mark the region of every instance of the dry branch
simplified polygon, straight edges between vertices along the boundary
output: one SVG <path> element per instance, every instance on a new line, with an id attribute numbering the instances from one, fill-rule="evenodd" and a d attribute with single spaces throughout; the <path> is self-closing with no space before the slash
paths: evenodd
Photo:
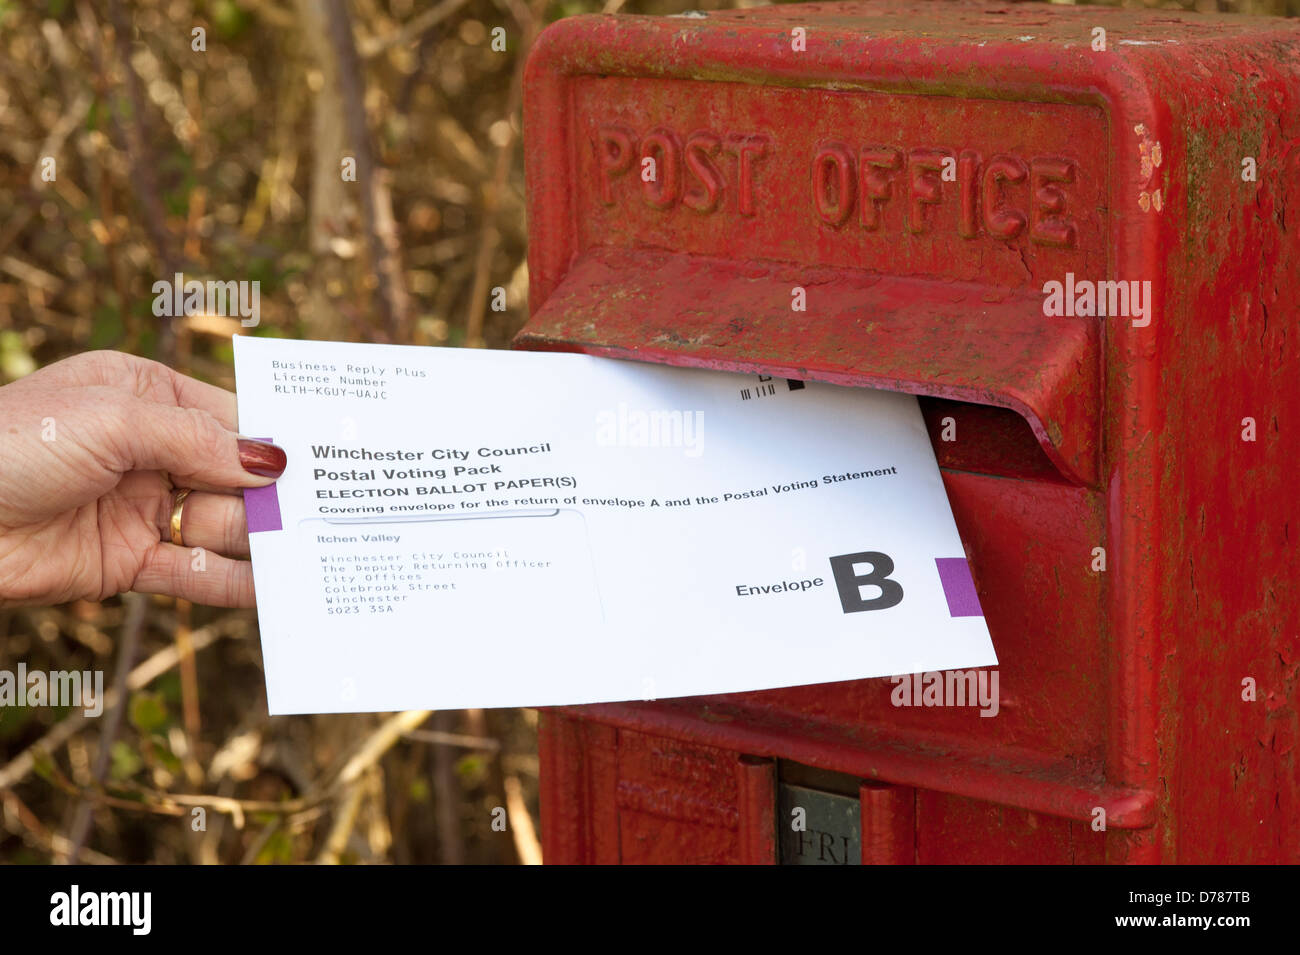
<path id="1" fill-rule="evenodd" d="M 365 111 L 364 79 L 345 0 L 325 0 L 326 19 L 334 51 L 337 78 L 349 137 L 355 155 L 357 179 L 361 194 L 361 208 L 371 265 L 377 282 L 375 298 L 389 341 L 399 342 L 405 340 L 410 328 L 410 306 L 401 259 L 400 244 L 391 214 L 391 200 L 388 196 L 386 182 L 377 172 Z"/>
<path id="2" fill-rule="evenodd" d="M 541 26 L 549 0 L 533 0 L 526 13 L 517 13 L 523 35 L 518 51 L 504 115 L 508 131 L 498 146 L 491 183 L 483 191 L 483 223 L 475 266 L 474 278 L 471 288 L 465 335 L 466 344 L 472 347 L 484 347 L 483 326 L 487 303 L 492 262 L 500 239 L 497 216 L 516 145 L 513 121 L 522 101 L 522 80 L 528 52 Z"/>
<path id="3" fill-rule="evenodd" d="M 89 722 L 83 711 L 73 711 L 56 724 L 37 741 L 0 769 L 0 791 L 11 788 L 27 777 L 35 767 L 37 757 L 42 753 L 54 753 Z M 132 670 L 126 684 L 128 691 L 139 690 L 178 664 L 180 656 L 177 646 L 173 645 L 160 651 Z M 196 653 L 224 637 L 245 635 L 249 628 L 248 620 L 241 616 L 229 616 L 191 634 L 191 645 Z M 105 694 L 104 705 L 106 709 L 116 706 L 121 696 L 116 689 L 108 689 Z"/>
<path id="4" fill-rule="evenodd" d="M 114 702 L 105 706 L 104 719 L 92 774 L 93 784 L 102 784 L 110 764 L 112 747 L 119 731 L 126 708 L 131 670 L 138 647 L 147 604 L 145 596 L 131 592 L 126 596 L 127 616 L 120 633 L 117 663 L 113 680 Z M 78 806 L 68 837 L 70 847 L 67 862 L 75 864 L 91 828 L 93 807 L 90 802 L 84 801 Z M 178 662 L 182 659 L 178 650 Z"/>

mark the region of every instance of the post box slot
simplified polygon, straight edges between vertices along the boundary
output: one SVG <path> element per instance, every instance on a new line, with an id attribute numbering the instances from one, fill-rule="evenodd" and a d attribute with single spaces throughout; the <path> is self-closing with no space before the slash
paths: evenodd
<path id="1" fill-rule="evenodd" d="M 1041 296 L 968 283 L 891 276 L 850 269 L 807 267 L 775 262 L 739 262 L 656 250 L 594 248 L 582 253 L 515 341 L 520 348 L 579 351 L 616 357 L 900 391 L 965 404 L 963 416 L 986 432 L 965 449 L 935 447 L 945 465 L 1003 474 L 1058 474 L 1073 483 L 1095 486 L 1099 469 L 1097 427 L 1100 392 L 1099 326 L 1094 320 L 1044 316 Z M 1026 429 L 1042 456 L 1028 453 Z"/>
<path id="2" fill-rule="evenodd" d="M 1007 408 L 921 396 L 919 402 L 939 466 L 947 470 L 977 472 L 996 476 L 1059 482 L 1065 480 L 1042 448 L 1028 423 L 1022 416 Z"/>

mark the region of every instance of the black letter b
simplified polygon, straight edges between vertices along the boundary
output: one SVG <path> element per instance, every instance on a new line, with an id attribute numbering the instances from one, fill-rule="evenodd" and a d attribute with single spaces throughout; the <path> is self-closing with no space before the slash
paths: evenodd
<path id="1" fill-rule="evenodd" d="M 844 613 L 848 613 L 891 608 L 903 600 L 903 589 L 899 583 L 888 578 L 894 569 L 893 561 L 888 555 L 878 552 L 864 552 L 830 557 L 829 559 Z M 864 600 L 861 595 L 862 585 L 875 585 L 881 589 L 881 595 L 871 600 Z M 859 575 L 854 572 L 854 564 L 869 563 L 872 569 L 869 574 Z"/>

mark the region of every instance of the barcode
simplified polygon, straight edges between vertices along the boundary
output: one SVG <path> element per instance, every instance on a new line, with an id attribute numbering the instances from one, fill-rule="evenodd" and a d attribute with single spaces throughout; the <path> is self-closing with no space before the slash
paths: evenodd
<path id="1" fill-rule="evenodd" d="M 749 400 L 774 395 L 777 387 L 772 381 L 771 376 L 759 375 L 760 384 L 753 388 L 741 388 L 740 395 L 742 400 Z M 797 380 L 787 380 L 788 390 L 793 391 L 805 388 L 805 383 Z"/>

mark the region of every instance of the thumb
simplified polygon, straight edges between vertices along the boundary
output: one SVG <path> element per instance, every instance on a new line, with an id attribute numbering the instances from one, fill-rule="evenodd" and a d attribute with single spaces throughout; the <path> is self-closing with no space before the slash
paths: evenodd
<path id="1" fill-rule="evenodd" d="M 195 482 L 224 487 L 254 487 L 269 484 L 283 473 L 287 462 L 285 452 L 275 444 L 242 437 L 226 428 L 212 414 L 200 409 L 169 406 L 133 397 L 125 403 L 122 436 L 117 444 L 124 458 L 120 463 L 127 469 L 166 470 L 177 485 Z"/>

